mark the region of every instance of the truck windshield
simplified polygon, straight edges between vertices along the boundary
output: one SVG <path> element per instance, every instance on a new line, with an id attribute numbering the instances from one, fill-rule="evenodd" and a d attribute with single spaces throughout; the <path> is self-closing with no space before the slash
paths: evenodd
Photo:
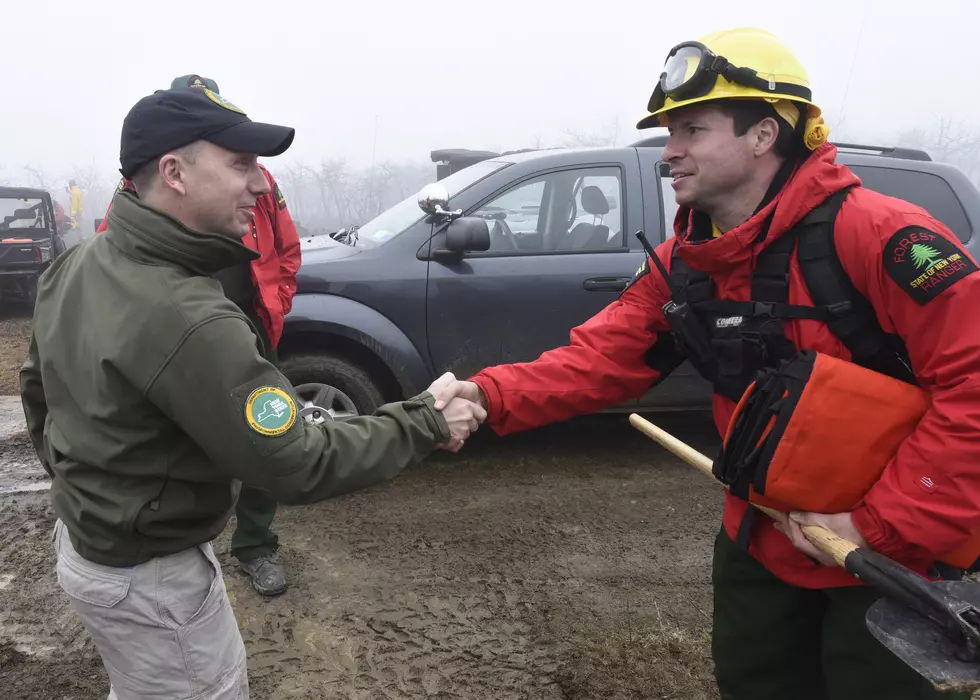
<path id="1" fill-rule="evenodd" d="M 417 201 L 417 192 L 382 213 L 359 228 L 357 232 L 357 244 L 370 249 L 379 246 L 406 230 L 425 216 L 419 207 Z M 510 164 L 506 161 L 490 160 L 475 163 L 439 181 L 448 191 L 450 198 L 450 206 L 453 197 L 479 180 Z"/>

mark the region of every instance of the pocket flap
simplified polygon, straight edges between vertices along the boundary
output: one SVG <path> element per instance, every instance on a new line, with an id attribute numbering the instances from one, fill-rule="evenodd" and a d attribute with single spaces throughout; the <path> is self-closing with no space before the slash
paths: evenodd
<path id="1" fill-rule="evenodd" d="M 126 597 L 130 586 L 131 576 L 114 574 L 84 565 L 68 556 L 63 555 L 59 557 L 57 568 L 57 576 L 59 584 L 66 594 L 90 604 L 101 607 L 113 607 Z"/>

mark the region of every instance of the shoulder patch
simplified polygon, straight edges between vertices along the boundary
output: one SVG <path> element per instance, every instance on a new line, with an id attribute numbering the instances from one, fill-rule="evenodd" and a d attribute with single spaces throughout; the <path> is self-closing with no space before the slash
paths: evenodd
<path id="1" fill-rule="evenodd" d="M 889 239 L 883 251 L 883 264 L 886 272 L 898 286 L 920 305 L 925 305 L 958 281 L 977 271 L 977 265 L 963 249 L 944 236 L 919 226 L 910 226 L 900 230 Z"/>
<path id="2" fill-rule="evenodd" d="M 281 211 L 286 209 L 286 202 L 284 197 L 277 183 L 273 187 L 273 194 L 279 210 Z"/>
<path id="3" fill-rule="evenodd" d="M 249 426 L 254 432 L 267 436 L 278 436 L 288 431 L 294 425 L 297 415 L 297 411 L 295 403 L 292 397 L 282 389 L 271 386 L 262 386 L 251 392 L 246 401 L 244 411 L 246 420 Z"/>
<path id="4" fill-rule="evenodd" d="M 634 285 L 637 281 L 650 272 L 649 258 L 645 257 L 643 261 L 621 293 L 621 295 Z"/>

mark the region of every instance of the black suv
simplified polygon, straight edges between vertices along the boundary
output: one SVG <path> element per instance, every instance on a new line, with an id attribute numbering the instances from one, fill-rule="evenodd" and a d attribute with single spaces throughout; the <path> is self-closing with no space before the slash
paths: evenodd
<path id="1" fill-rule="evenodd" d="M 626 147 L 527 151 L 504 154 L 459 150 L 433 152 L 440 180 L 364 224 L 345 231 L 340 242 L 326 235 L 305 240 L 293 311 L 288 315 L 280 348 L 286 374 L 294 384 L 305 384 L 303 398 L 340 416 L 371 411 L 381 403 L 413 395 L 446 370 L 463 379 L 486 366 L 530 360 L 569 341 L 569 332 L 615 299 L 645 258 L 635 232 L 642 229 L 654 247 L 671 235 L 676 204 L 661 154 L 666 137 L 655 137 Z M 980 260 L 980 239 L 972 236 L 980 224 L 980 193 L 961 171 L 918 150 L 839 144 L 839 161 L 849 166 L 867 187 L 920 205 L 946 224 Z M 710 402 L 710 386 L 686 363 L 640 400 L 611 410 L 705 408 Z"/>

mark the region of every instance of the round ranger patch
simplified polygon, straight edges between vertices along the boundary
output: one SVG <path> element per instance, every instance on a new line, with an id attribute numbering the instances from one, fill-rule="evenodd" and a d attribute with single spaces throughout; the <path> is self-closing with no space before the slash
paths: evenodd
<path id="1" fill-rule="evenodd" d="M 284 391 L 276 387 L 266 386 L 254 390 L 249 396 L 245 405 L 245 417 L 250 427 L 257 433 L 268 436 L 275 436 L 283 434 L 293 426 L 297 413 L 295 403 L 291 396 Z"/>
<path id="2" fill-rule="evenodd" d="M 204 89 L 204 92 L 207 97 L 217 104 L 232 111 L 245 115 L 244 111 L 220 95 L 209 89 Z"/>

